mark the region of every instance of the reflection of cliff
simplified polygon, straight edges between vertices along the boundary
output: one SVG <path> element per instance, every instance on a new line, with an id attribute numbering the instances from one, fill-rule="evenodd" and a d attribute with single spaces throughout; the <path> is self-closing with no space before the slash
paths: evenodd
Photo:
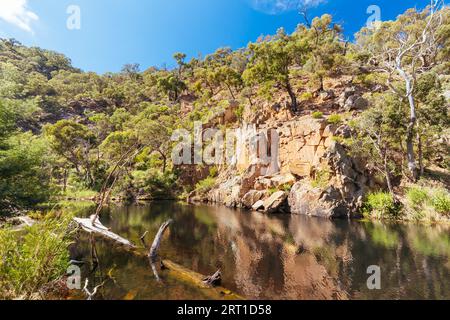
<path id="1" fill-rule="evenodd" d="M 120 234 L 136 242 L 146 229 L 154 235 L 162 222 L 172 217 L 175 221 L 163 241 L 161 252 L 163 256 L 202 274 L 211 274 L 221 267 L 223 274 L 223 283 L 228 288 L 250 298 L 285 299 L 349 299 L 450 298 L 450 238 L 449 227 L 426 227 L 422 226 L 323 220 L 304 216 L 274 215 L 241 212 L 223 207 L 163 205 L 152 204 L 148 207 L 123 208 L 113 212 L 111 218 L 104 217 L 107 225 Z M 379 265 L 382 270 L 382 291 L 367 290 L 367 268 L 371 265 Z"/>
<path id="2" fill-rule="evenodd" d="M 378 224 L 341 221 L 336 222 L 313 219 L 302 216 L 269 216 L 261 214 L 241 214 L 225 209 L 226 213 L 219 209 L 214 214 L 217 220 L 218 229 L 217 233 L 221 235 L 220 245 L 233 248 L 233 263 L 226 263 L 227 281 L 232 281 L 241 293 L 251 298 L 316 299 L 346 299 L 350 298 L 367 299 L 397 299 L 410 296 L 417 298 L 449 298 L 450 291 L 448 262 L 450 256 L 448 231 L 435 229 L 430 234 L 426 228 L 418 226 L 401 227 Z M 367 289 L 367 268 L 371 265 L 379 265 L 382 270 L 383 289 L 379 291 L 371 291 Z"/>
<path id="3" fill-rule="evenodd" d="M 231 214 L 224 215 L 219 211 L 216 216 L 218 220 L 218 233 L 227 235 L 227 242 L 222 245 L 233 247 L 234 262 L 232 278 L 237 288 L 245 295 L 251 298 L 311 299 L 347 299 L 346 293 L 339 287 L 338 281 L 331 276 L 325 266 L 312 253 L 296 254 L 297 248 L 301 245 L 312 248 L 323 245 L 332 229 L 332 222 L 328 228 L 323 228 L 323 221 L 317 223 L 317 228 L 305 228 L 315 234 L 307 233 L 301 235 L 302 226 L 300 217 L 289 218 L 290 222 L 257 213 L 241 215 Z M 298 230 L 292 237 L 289 229 Z M 317 242 L 307 240 L 309 239 L 322 239 Z M 321 232 L 318 225 L 322 226 Z"/>

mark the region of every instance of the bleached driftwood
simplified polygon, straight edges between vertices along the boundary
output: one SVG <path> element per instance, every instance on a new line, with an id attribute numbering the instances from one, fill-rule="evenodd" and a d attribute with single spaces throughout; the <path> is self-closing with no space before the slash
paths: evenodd
<path id="1" fill-rule="evenodd" d="M 155 237 L 151 247 L 148 255 L 151 268 L 154 274 L 157 281 L 161 281 L 161 278 L 160 278 L 158 273 L 156 264 L 158 259 L 158 252 L 164 232 L 166 231 L 169 226 L 173 221 L 174 220 L 170 220 L 162 224 L 158 232 Z"/>
<path id="2" fill-rule="evenodd" d="M 169 260 L 162 260 L 161 264 L 168 273 L 168 277 L 173 277 L 180 281 L 185 282 L 197 288 L 204 289 L 203 293 L 212 299 L 221 299 L 240 300 L 244 298 L 220 286 L 212 286 L 208 284 L 208 280 L 217 279 L 218 273 L 210 277 L 206 277 L 202 275 L 177 264 Z M 111 232 L 97 220 L 93 227 L 92 223 L 92 217 L 88 219 L 73 218 L 86 232 L 96 234 L 119 243 L 127 247 L 136 248 L 131 242 Z M 156 236 L 151 249 L 148 254 L 142 252 L 138 250 L 132 250 L 133 254 L 139 257 L 145 257 L 149 259 L 153 271 L 157 279 L 160 280 L 157 270 L 156 262 L 158 257 L 158 250 L 164 233 L 172 222 L 172 220 L 169 220 L 161 226 Z"/>
<path id="3" fill-rule="evenodd" d="M 173 220 L 169 220 L 162 225 L 161 226 L 154 240 L 149 253 L 149 257 L 152 263 L 155 263 L 157 259 L 158 255 L 158 251 L 161 243 L 162 237 L 164 233 L 172 222 L 173 222 Z"/>
<path id="4" fill-rule="evenodd" d="M 112 232 L 106 227 L 97 219 L 93 225 L 92 221 L 92 217 L 87 219 L 79 218 L 74 218 L 74 221 L 82 227 L 82 229 L 89 233 L 92 233 L 100 235 L 104 237 L 112 240 L 130 248 L 136 248 L 136 246 L 126 239 L 121 237 L 118 235 Z"/>
<path id="5" fill-rule="evenodd" d="M 221 276 L 221 272 L 219 269 L 217 272 L 210 276 L 204 278 L 203 281 L 206 285 L 211 286 L 219 286 L 221 283 L 222 278 Z"/>
<path id="6" fill-rule="evenodd" d="M 87 296 L 87 300 L 93 300 L 93 299 L 97 293 L 98 289 L 102 287 L 105 284 L 103 283 L 95 287 L 93 291 L 91 293 L 88 289 L 89 281 L 90 280 L 86 279 L 84 288 L 83 289 L 83 290 Z"/>

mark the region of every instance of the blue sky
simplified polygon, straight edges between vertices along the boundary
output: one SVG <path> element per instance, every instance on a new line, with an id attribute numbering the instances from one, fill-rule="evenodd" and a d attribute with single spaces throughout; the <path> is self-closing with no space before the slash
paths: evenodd
<path id="1" fill-rule="evenodd" d="M 312 17 L 326 13 L 332 14 L 336 22 L 343 24 L 346 34 L 349 38 L 365 24 L 370 15 L 366 9 L 371 5 L 377 5 L 381 8 L 381 20 L 390 20 L 411 7 L 424 8 L 431 0 L 0 0 L 0 37 L 17 39 L 26 45 L 35 46 L 62 52 L 72 59 L 73 65 L 86 71 L 105 72 L 117 72 L 125 63 L 139 63 L 142 69 L 152 66 L 174 66 L 172 56 L 174 52 L 185 52 L 190 57 L 203 56 L 225 46 L 240 48 L 257 39 L 262 34 L 274 34 L 279 27 L 284 27 L 290 32 L 303 20 L 294 9 L 299 2 L 306 2 L 311 7 L 308 14 Z M 71 5 L 79 5 L 81 16 L 81 28 L 77 30 L 70 30 L 65 26 L 69 17 L 66 9 Z"/>

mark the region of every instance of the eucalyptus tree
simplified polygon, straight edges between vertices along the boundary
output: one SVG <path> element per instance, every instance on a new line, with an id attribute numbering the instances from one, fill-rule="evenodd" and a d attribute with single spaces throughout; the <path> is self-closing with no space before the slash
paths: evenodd
<path id="1" fill-rule="evenodd" d="M 440 52 L 448 45 L 450 33 L 448 27 L 450 21 L 449 9 L 443 6 L 443 2 L 439 0 L 433 0 L 430 6 L 423 10 L 409 9 L 395 21 L 385 21 L 375 28 L 364 28 L 357 36 L 357 41 L 361 49 L 366 51 L 369 57 L 368 62 L 373 71 L 379 71 L 387 74 L 388 85 L 397 96 L 408 101 L 409 107 L 409 122 L 406 133 L 406 141 L 408 168 L 413 181 L 417 180 L 420 174 L 416 160 L 416 154 L 414 146 L 415 131 L 418 117 L 417 104 L 415 93 L 415 87 L 418 77 L 422 74 L 429 71 L 440 63 L 440 59 L 444 58 Z M 395 83 L 401 81 L 405 88 L 399 91 Z"/>
<path id="2" fill-rule="evenodd" d="M 315 78 L 319 81 L 319 91 L 324 91 L 324 80 L 326 76 L 330 76 L 338 71 L 337 69 L 343 69 L 345 64 L 343 57 L 345 50 L 345 46 L 342 40 L 342 29 L 340 25 L 332 23 L 332 16 L 328 14 L 324 14 L 323 16 L 314 18 L 307 26 L 303 25 L 299 25 L 294 35 L 299 41 L 306 40 L 308 44 L 309 50 L 308 58 L 305 64 L 305 69 Z"/>
<path id="3" fill-rule="evenodd" d="M 247 85 L 269 85 L 273 84 L 282 87 L 288 94 L 290 98 L 292 111 L 297 111 L 298 107 L 297 98 L 292 85 L 292 67 L 295 65 L 303 65 L 308 51 L 308 47 L 306 41 L 287 34 L 283 28 L 279 28 L 276 36 L 268 38 L 256 43 L 252 43 L 248 45 L 249 55 L 249 63 L 243 75 L 243 79 Z"/>

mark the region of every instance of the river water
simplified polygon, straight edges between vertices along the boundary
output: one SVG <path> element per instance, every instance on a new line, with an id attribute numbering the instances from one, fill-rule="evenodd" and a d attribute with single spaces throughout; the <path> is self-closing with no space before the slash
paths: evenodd
<path id="1" fill-rule="evenodd" d="M 149 231 L 146 242 L 150 243 L 162 223 L 172 218 L 174 222 L 163 238 L 160 255 L 196 272 L 211 276 L 218 268 L 222 270 L 222 286 L 249 299 L 450 299 L 450 227 L 356 221 L 333 221 L 293 215 L 266 215 L 213 206 L 192 206 L 168 202 L 159 202 L 146 205 L 120 206 L 112 208 L 101 217 L 102 222 L 114 232 L 138 244 L 141 235 Z M 116 247 L 107 241 L 95 240 L 95 247 L 98 259 L 92 259 L 92 246 L 84 234 L 78 243 L 71 248 L 72 259 L 85 261 L 82 275 L 90 278 L 90 287 L 106 280 L 96 299 L 205 299 L 209 298 L 207 290 L 193 288 L 187 283 L 162 275 L 163 281 L 157 282 L 146 260 Z M 380 268 L 380 289 L 370 290 L 367 284 L 369 278 L 368 269 L 372 265 Z M 98 260 L 98 266 L 94 265 L 91 260 Z"/>

